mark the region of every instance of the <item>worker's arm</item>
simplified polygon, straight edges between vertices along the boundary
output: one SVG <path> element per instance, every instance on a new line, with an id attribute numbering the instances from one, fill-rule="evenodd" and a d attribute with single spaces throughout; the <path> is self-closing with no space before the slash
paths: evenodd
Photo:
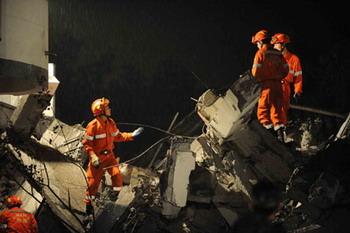
<path id="1" fill-rule="evenodd" d="M 263 54 L 259 51 L 257 51 L 257 53 L 255 55 L 252 67 L 251 72 L 253 76 L 254 77 L 255 77 L 257 81 L 261 81 L 262 68 Z"/>
<path id="2" fill-rule="evenodd" d="M 144 128 L 142 127 L 138 127 L 138 128 L 134 130 L 134 131 L 130 133 L 131 132 L 125 133 L 126 132 L 120 133 L 119 138 L 118 135 L 116 140 L 123 141 L 130 141 L 132 140 L 139 135 L 144 131 Z M 131 136 L 131 140 L 130 138 Z"/>
<path id="3" fill-rule="evenodd" d="M 7 223 L 8 219 L 7 221 L 8 218 L 6 216 L 6 211 L 2 211 L 0 214 L 0 231 L 1 233 L 5 233 L 7 228 Z"/>
<path id="4" fill-rule="evenodd" d="M 89 123 L 86 128 L 85 134 L 83 140 L 82 139 L 82 143 L 84 147 L 84 148 L 88 155 L 95 154 L 94 149 L 93 151 L 95 132 L 95 127 L 93 123 Z"/>
<path id="5" fill-rule="evenodd" d="M 31 226 L 32 230 L 31 228 L 31 233 L 38 233 L 38 227 L 37 222 L 34 216 L 32 214 L 31 221 Z"/>
<path id="6" fill-rule="evenodd" d="M 117 132 L 116 136 L 114 137 L 114 141 L 116 142 L 131 141 L 135 138 L 133 137 L 131 132 L 119 132 L 119 130 L 115 131 Z"/>
<path id="7" fill-rule="evenodd" d="M 90 159 L 91 162 L 94 167 L 98 167 L 99 165 L 99 159 L 95 152 L 93 148 L 94 144 L 95 136 L 95 124 L 90 122 L 86 128 L 86 130 L 82 143 L 87 154 L 89 155 Z"/>
<path id="8" fill-rule="evenodd" d="M 5 210 L 6 211 L 2 211 L 0 214 L 0 223 L 2 224 L 6 224 L 7 222 L 7 211 Z"/>
<path id="9" fill-rule="evenodd" d="M 128 141 L 132 141 L 134 138 L 132 134 L 132 132 L 120 132 L 120 131 L 117 126 L 115 122 L 111 119 L 109 120 L 111 120 L 112 134 L 114 142 L 121 142 Z"/>
<path id="10" fill-rule="evenodd" d="M 293 63 L 294 76 L 293 80 L 294 86 L 294 93 L 300 95 L 301 95 L 302 91 L 302 79 L 303 81 L 302 73 L 302 69 L 300 61 L 298 57 L 296 56 L 295 55 L 295 60 L 293 61 L 294 65 Z"/>

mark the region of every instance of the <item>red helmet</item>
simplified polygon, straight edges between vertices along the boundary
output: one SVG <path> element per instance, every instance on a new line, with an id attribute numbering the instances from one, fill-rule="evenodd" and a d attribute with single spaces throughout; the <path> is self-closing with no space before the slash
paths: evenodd
<path id="1" fill-rule="evenodd" d="M 15 207 L 19 207 L 23 204 L 22 203 L 21 199 L 17 196 L 13 195 L 14 196 L 9 196 L 7 199 L 6 197 L 5 204 L 8 208 Z"/>
<path id="2" fill-rule="evenodd" d="M 96 99 L 91 105 L 91 110 L 94 116 L 98 116 L 104 114 L 105 114 L 105 110 L 109 105 L 110 101 L 106 98 L 102 97 L 103 98 Z"/>
<path id="3" fill-rule="evenodd" d="M 266 30 L 262 30 L 258 31 L 254 36 L 253 35 L 251 41 L 253 44 L 257 44 L 256 43 L 265 39 L 267 39 L 268 35 L 268 31 Z"/>
<path id="4" fill-rule="evenodd" d="M 274 35 L 271 39 L 271 44 L 275 44 L 279 43 L 283 44 L 290 43 L 290 39 L 288 35 L 282 33 L 278 33 Z"/>

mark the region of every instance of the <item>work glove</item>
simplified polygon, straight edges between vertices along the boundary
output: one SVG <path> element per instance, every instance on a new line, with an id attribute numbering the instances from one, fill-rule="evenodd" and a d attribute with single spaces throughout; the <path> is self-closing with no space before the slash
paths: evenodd
<path id="1" fill-rule="evenodd" d="M 132 132 L 132 136 L 135 137 L 141 134 L 144 130 L 144 128 L 142 127 L 140 127 L 138 128 Z"/>
<path id="2" fill-rule="evenodd" d="M 100 163 L 99 160 L 98 156 L 95 154 L 91 154 L 91 161 L 92 165 L 96 168 L 98 168 Z"/>
<path id="3" fill-rule="evenodd" d="M 299 103 L 301 99 L 301 93 L 294 93 L 293 98 L 295 103 Z"/>

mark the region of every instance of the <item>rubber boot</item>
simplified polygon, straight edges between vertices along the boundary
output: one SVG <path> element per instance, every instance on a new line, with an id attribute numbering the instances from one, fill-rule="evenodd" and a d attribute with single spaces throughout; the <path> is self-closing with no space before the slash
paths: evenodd
<path id="1" fill-rule="evenodd" d="M 276 132 L 278 141 L 283 142 L 281 143 L 285 143 L 284 136 L 285 135 L 284 128 L 279 128 Z"/>
<path id="2" fill-rule="evenodd" d="M 113 189 L 110 191 L 109 197 L 112 202 L 115 202 L 118 198 L 120 191 L 121 190 L 117 190 Z"/>
<path id="3" fill-rule="evenodd" d="M 94 210 L 93 212 L 93 206 L 91 204 L 87 204 L 86 207 L 86 212 L 85 210 L 87 217 L 89 215 L 93 215 Z"/>
<path id="4" fill-rule="evenodd" d="M 83 225 L 85 229 L 85 232 L 91 232 L 92 228 L 93 220 L 93 211 L 94 213 L 93 206 L 90 204 L 88 204 L 86 205 L 86 209 L 85 213 L 86 212 L 85 216 L 83 220 Z"/>
<path id="5" fill-rule="evenodd" d="M 266 130 L 274 137 L 277 137 L 276 131 L 272 128 L 270 128 Z"/>

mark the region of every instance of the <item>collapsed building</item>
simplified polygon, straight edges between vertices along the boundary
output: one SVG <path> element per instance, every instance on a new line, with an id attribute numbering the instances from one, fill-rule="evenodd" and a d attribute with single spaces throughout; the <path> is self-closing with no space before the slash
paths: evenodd
<path id="1" fill-rule="evenodd" d="M 324 132 L 324 137 L 317 137 L 312 143 L 312 136 L 319 134 L 323 119 L 319 114 L 311 115 L 309 124 L 294 122 L 291 142 L 285 144 L 281 143 L 258 123 L 255 116 L 256 105 L 261 88 L 248 72 L 239 77 L 228 89 L 219 93 L 214 90 L 207 90 L 198 98 L 195 111 L 180 122 L 182 130 L 174 127 L 163 131 L 168 135 L 134 158 L 120 164 L 125 183 L 117 201 L 113 203 L 107 195 L 111 185 L 107 176 L 100 188 L 99 195 L 94 203 L 94 218 L 86 224 L 83 199 L 86 188 L 85 169 L 87 158 L 80 143 L 85 131 L 81 124 L 69 126 L 54 116 L 54 94 L 59 83 L 54 74 L 52 64 L 48 65 L 47 22 L 47 0 L 38 0 L 30 6 L 24 2 L 2 0 L 1 5 L 1 22 L 8 22 L 2 29 L 0 91 L 0 147 L 1 201 L 7 195 L 16 194 L 22 197 L 25 210 L 36 214 L 40 232 L 170 232 L 229 232 L 238 217 L 246 212 L 251 198 L 252 186 L 261 180 L 270 180 L 284 192 L 283 208 L 279 211 L 277 220 L 283 223 L 289 232 L 346 232 L 346 224 L 350 216 L 348 212 L 349 196 L 348 161 L 350 116 L 333 115 L 341 119 L 333 126 L 334 132 Z M 22 35 L 31 36 L 30 41 L 37 41 L 36 46 L 26 44 L 22 39 L 22 44 L 14 44 Z M 132 163 L 141 158 L 151 158 L 148 166 L 136 166 Z M 41 13 L 32 19 L 25 16 L 39 9 Z M 9 27 L 21 23 L 26 25 L 13 32 Z M 202 133 L 194 135 L 194 128 L 202 127 Z M 152 150 L 164 142 L 167 148 Z M 20 13 L 20 18 L 12 17 Z M 41 25 L 39 30 L 34 25 Z"/>
<path id="2" fill-rule="evenodd" d="M 85 130 L 79 125 L 69 126 L 54 118 L 41 118 L 29 137 L 25 138 L 16 132 L 16 126 L 8 128 L 2 136 L 1 142 L 2 178 L 4 193 L 15 192 L 28 196 L 30 206 L 35 206 L 41 230 L 80 232 L 88 231 L 101 232 L 112 232 L 116 231 L 129 232 L 204 232 L 229 232 L 231 226 L 241 214 L 245 213 L 250 199 L 252 185 L 263 179 L 267 179 L 279 185 L 286 195 L 285 204 L 278 219 L 284 223 L 291 232 L 331 232 L 318 221 L 332 213 L 336 205 L 342 211 L 347 211 L 347 180 L 344 176 L 348 169 L 337 170 L 337 166 L 346 164 L 347 156 L 349 119 L 346 120 L 335 137 L 327 141 L 318 143 L 321 151 L 309 157 L 308 161 L 300 161 L 300 153 L 292 149 L 294 145 L 284 145 L 256 122 L 254 111 L 259 87 L 255 92 L 247 91 L 257 84 L 248 73 L 233 84 L 223 95 L 216 95 L 209 89 L 198 99 L 197 112 L 204 123 L 204 132 L 198 136 L 173 136 L 168 139 L 169 147 L 165 154 L 160 153 L 151 168 L 136 167 L 127 162 L 121 163 L 125 184 L 115 204 L 108 199 L 109 178 L 100 188 L 100 195 L 95 203 L 95 218 L 88 230 L 84 224 L 84 210 L 83 195 L 86 188 L 86 180 L 83 167 L 86 156 L 82 150 L 81 140 Z M 338 162 L 334 162 L 333 153 L 337 153 Z M 18 105 L 15 110 L 20 111 L 22 105 Z M 233 117 L 221 117 L 228 114 Z M 327 214 L 322 213 L 326 208 Z"/>

